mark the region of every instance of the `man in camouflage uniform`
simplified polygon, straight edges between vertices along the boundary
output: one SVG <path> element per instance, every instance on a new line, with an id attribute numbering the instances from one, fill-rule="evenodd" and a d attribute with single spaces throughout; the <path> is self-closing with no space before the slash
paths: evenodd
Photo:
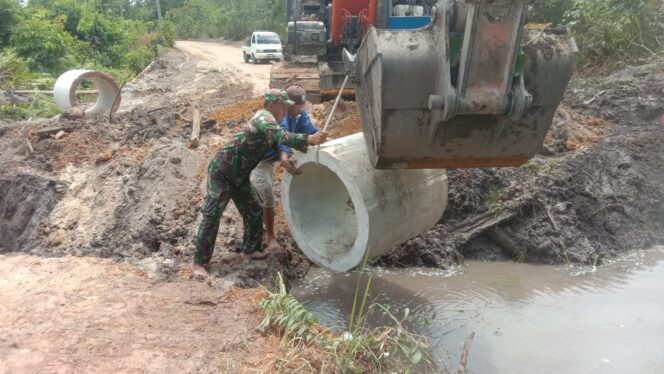
<path id="1" fill-rule="evenodd" d="M 279 162 L 284 169 L 292 175 L 298 175 L 302 173 L 295 165 L 295 161 L 291 158 L 292 152 L 291 147 L 281 144 L 278 152 L 270 150 L 253 170 L 250 178 L 255 195 L 263 210 L 263 217 L 265 240 L 268 250 L 277 250 L 278 246 L 274 231 L 275 209 L 274 184 L 275 162 Z M 312 135 L 319 131 L 305 110 L 309 103 L 306 99 L 306 91 L 298 86 L 290 86 L 286 90 L 290 100 L 296 103 L 288 107 L 286 114 L 279 124 L 286 131 L 291 133 Z"/>
<path id="2" fill-rule="evenodd" d="M 233 200 L 243 218 L 244 228 L 242 251 L 252 259 L 264 258 L 270 253 L 261 250 L 263 233 L 262 220 L 262 209 L 253 196 L 250 181 L 250 174 L 269 149 L 278 151 L 281 144 L 306 152 L 307 146 L 324 143 L 328 135 L 322 131 L 312 135 L 293 134 L 283 130 L 278 123 L 284 116 L 289 106 L 294 104 L 284 90 L 272 89 L 264 95 L 264 109 L 258 111 L 239 133 L 215 155 L 208 168 L 208 177 L 207 190 L 202 209 L 203 218 L 200 225 L 196 241 L 196 251 L 192 268 L 194 276 L 208 276 L 207 268 L 213 253 L 222 214 L 229 200 Z"/>

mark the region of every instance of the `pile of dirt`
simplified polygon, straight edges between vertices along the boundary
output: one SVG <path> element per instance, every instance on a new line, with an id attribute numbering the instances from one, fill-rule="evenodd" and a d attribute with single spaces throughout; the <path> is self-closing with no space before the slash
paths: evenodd
<path id="1" fill-rule="evenodd" d="M 552 126 L 544 153 L 519 168 L 449 170 L 449 205 L 439 225 L 429 232 L 398 247 L 391 253 L 378 260 L 377 264 L 388 266 L 428 266 L 445 267 L 464 258 L 491 260 L 514 260 L 535 263 L 591 263 L 627 250 L 645 248 L 664 243 L 664 151 L 664 129 L 658 121 L 664 110 L 664 62 L 654 65 L 625 69 L 603 79 L 592 77 L 574 80 Z"/>
<path id="2" fill-rule="evenodd" d="M 357 133 L 361 131 L 361 125 L 357 103 L 352 101 L 347 101 L 341 100 L 338 105 L 331 119 L 327 130 L 330 137 L 334 139 Z M 323 129 L 334 104 L 333 100 L 319 104 L 313 105 L 309 112 L 313 120 L 321 130 Z"/>
<path id="3" fill-rule="evenodd" d="M 8 124 L 0 128 L 0 147 L 5 150 L 0 156 L 0 213 L 4 219 L 0 223 L 0 252 L 20 251 L 38 256 L 58 256 L 69 255 L 104 257 L 138 263 L 155 279 L 174 279 L 178 269 L 190 263 L 200 216 L 199 212 L 207 176 L 207 165 L 213 155 L 262 104 L 254 97 L 250 84 L 237 80 L 233 71 L 205 69 L 195 60 L 184 58 L 179 51 L 169 51 L 140 82 L 131 85 L 121 108 L 110 123 L 108 118 L 86 118 L 74 121 L 54 119 Z M 269 261 L 227 265 L 235 260 L 232 248 L 242 240 L 242 219 L 236 208 L 231 203 L 223 216 L 217 248 L 220 260 L 213 270 L 243 287 L 272 281 L 275 272 L 282 269 L 292 256 L 284 255 Z M 201 108 L 204 119 L 199 148 L 188 149 L 191 127 L 190 118 L 193 107 Z M 172 260 L 175 266 L 160 266 L 166 260 Z M 177 90 L 169 88 L 183 85 Z"/>
<path id="4" fill-rule="evenodd" d="M 259 110 L 263 108 L 263 99 L 259 97 L 252 100 L 244 101 L 240 101 L 227 106 L 213 112 L 212 116 L 217 122 L 217 126 L 224 127 L 233 126 L 237 124 L 245 124 Z"/>

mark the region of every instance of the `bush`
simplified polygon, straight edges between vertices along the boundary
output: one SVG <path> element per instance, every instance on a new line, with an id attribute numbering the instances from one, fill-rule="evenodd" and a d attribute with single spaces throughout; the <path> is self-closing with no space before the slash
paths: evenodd
<path id="1" fill-rule="evenodd" d="M 157 30 L 159 37 L 156 43 L 167 47 L 173 47 L 175 44 L 175 29 L 173 23 L 165 19 L 159 26 Z"/>
<path id="2" fill-rule="evenodd" d="M 40 118 L 51 117 L 61 112 L 60 111 L 50 95 L 36 94 L 26 102 L 15 105 L 11 103 L 4 103 L 0 105 L 0 118 L 4 118 L 12 120 L 26 120 L 30 118 Z"/>
<path id="3" fill-rule="evenodd" d="M 125 64 L 133 73 L 138 74 L 153 60 L 154 56 L 153 52 L 149 48 L 143 47 L 132 48 L 131 50 L 124 55 Z"/>
<path id="4" fill-rule="evenodd" d="M 63 69 L 63 60 L 65 55 L 76 49 L 76 41 L 71 35 L 64 31 L 64 17 L 57 17 L 51 20 L 46 17 L 46 13 L 42 10 L 38 10 L 27 15 L 18 25 L 11 38 L 11 42 L 18 55 L 26 59 L 32 70 L 56 73 Z"/>
<path id="5" fill-rule="evenodd" d="M 17 55 L 17 53 L 13 50 L 8 48 L 1 52 L 0 53 L 0 89 L 5 90 L 14 89 L 24 84 L 34 78 L 35 75 L 29 72 L 27 61 Z"/>
<path id="6" fill-rule="evenodd" d="M 623 60 L 628 61 L 633 61 L 641 58 L 655 55 L 662 50 L 662 44 L 657 38 L 664 35 L 664 4 L 659 0 L 575 0 L 573 8 L 566 13 L 565 17 L 581 49 L 583 58 L 587 63 L 602 64 L 608 60 L 613 61 Z"/>
<path id="7" fill-rule="evenodd" d="M 582 65 L 612 65 L 619 62 L 638 63 L 648 57 L 660 55 L 664 48 L 664 3 L 660 0 L 553 0 L 547 1 L 541 0 L 534 3 L 533 20 L 540 22 L 564 23 L 570 28 L 580 49 Z"/>
<path id="8" fill-rule="evenodd" d="M 123 24 L 115 22 L 98 13 L 86 12 L 81 19 L 77 30 L 79 37 L 83 40 L 89 42 L 91 47 L 103 53 L 108 51 L 113 47 L 123 44 L 124 37 L 123 32 Z"/>
<path id="9" fill-rule="evenodd" d="M 546 23 L 550 22 L 555 25 L 559 25 L 563 23 L 565 13 L 572 9 L 574 0 L 537 0 L 532 4 L 533 10 L 530 17 L 531 22 Z"/>

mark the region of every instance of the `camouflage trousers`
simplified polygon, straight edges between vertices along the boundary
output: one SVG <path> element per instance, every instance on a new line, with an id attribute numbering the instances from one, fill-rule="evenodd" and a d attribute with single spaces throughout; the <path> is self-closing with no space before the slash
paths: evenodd
<path id="1" fill-rule="evenodd" d="M 198 264 L 208 264 L 212 257 L 222 214 L 231 198 L 234 202 L 243 219 L 244 229 L 242 251 L 248 253 L 261 250 L 262 245 L 263 225 L 262 209 L 255 199 L 249 179 L 239 187 L 229 182 L 219 171 L 219 161 L 213 159 L 210 163 L 208 170 L 207 190 L 201 211 L 203 216 L 198 232 L 196 242 L 196 250 L 194 261 Z"/>

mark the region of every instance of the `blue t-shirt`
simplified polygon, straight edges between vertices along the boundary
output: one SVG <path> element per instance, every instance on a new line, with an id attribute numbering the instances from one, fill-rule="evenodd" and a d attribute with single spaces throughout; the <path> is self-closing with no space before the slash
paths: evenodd
<path id="1" fill-rule="evenodd" d="M 286 114 L 279 124 L 283 129 L 289 132 L 294 133 L 311 135 L 316 133 L 318 130 L 311 120 L 310 116 L 305 112 L 301 112 L 299 115 L 292 117 L 287 113 Z M 279 148 L 279 152 L 272 150 L 268 150 L 263 159 L 263 161 L 268 161 L 273 162 L 278 161 L 280 152 L 286 152 L 290 157 L 292 154 L 292 149 L 280 143 Z"/>

